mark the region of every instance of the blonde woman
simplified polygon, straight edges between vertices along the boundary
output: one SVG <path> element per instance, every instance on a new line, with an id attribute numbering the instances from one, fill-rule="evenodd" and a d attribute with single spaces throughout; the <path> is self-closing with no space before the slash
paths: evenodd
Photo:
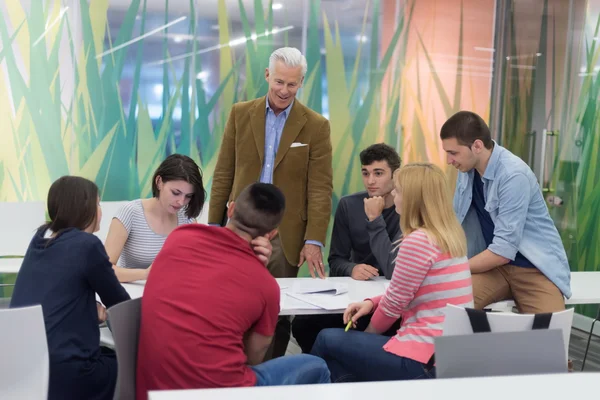
<path id="1" fill-rule="evenodd" d="M 394 271 L 389 288 L 384 295 L 349 305 L 344 314 L 344 324 L 351 320 L 353 325 L 363 316 L 373 313 L 370 324 L 364 332 L 340 329 L 327 329 L 320 332 L 311 353 L 319 356 L 327 362 L 333 382 L 372 381 L 420 379 L 434 377 L 434 371 L 428 363 L 434 352 L 434 338 L 442 335 L 443 310 L 447 303 L 470 308 L 474 305 L 465 234 L 453 211 L 450 189 L 443 171 L 435 165 L 423 163 L 405 165 L 394 174 L 395 188 L 393 192 L 396 209 L 400 216 L 400 226 L 404 236 L 400 243 Z M 401 317 L 402 322 L 397 334 L 391 338 L 381 335 Z"/>

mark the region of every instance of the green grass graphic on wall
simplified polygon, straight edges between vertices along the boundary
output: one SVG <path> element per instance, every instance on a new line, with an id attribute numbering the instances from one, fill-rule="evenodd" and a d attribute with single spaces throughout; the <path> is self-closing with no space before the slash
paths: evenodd
<path id="1" fill-rule="evenodd" d="M 201 71 L 202 55 L 185 58 L 183 72 L 177 78 L 172 62 L 163 63 L 163 112 L 157 124 L 151 121 L 147 104 L 135 97 L 126 110 L 119 89 L 128 51 L 136 55 L 131 89 L 135 96 L 139 90 L 144 40 L 119 49 L 121 45 L 146 32 L 146 0 L 132 0 L 113 42 L 106 46 L 113 36 L 107 22 L 108 0 L 79 0 L 80 20 L 75 21 L 61 14 L 61 1 L 55 0 L 25 12 L 19 2 L 9 2 L 7 14 L 0 15 L 0 39 L 3 44 L 0 61 L 6 63 L 8 82 L 0 77 L 0 110 L 9 110 L 10 118 L 0 122 L 5 144 L 15 151 L 6 151 L 0 162 L 0 201 L 44 200 L 50 183 L 62 175 L 73 174 L 84 176 L 97 182 L 104 201 L 150 197 L 150 180 L 152 173 L 165 156 L 173 152 L 188 154 L 200 164 L 209 190 L 225 122 L 233 103 L 266 95 L 264 69 L 274 48 L 272 40 L 264 33 L 273 30 L 273 15 L 270 2 L 254 1 L 254 10 L 245 10 L 240 1 L 240 14 L 245 37 L 257 35 L 259 39 L 246 41 L 244 56 L 238 59 L 228 45 L 220 49 L 220 85 L 210 98 L 196 74 Z M 389 47 L 380 58 L 378 37 L 380 28 L 377 17 L 372 20 L 369 63 L 356 62 L 347 77 L 337 20 L 331 22 L 320 9 L 320 0 L 310 2 L 307 51 L 308 72 L 300 100 L 317 111 L 322 111 L 322 77 L 326 75 L 331 100 L 329 105 L 334 153 L 334 207 L 342 195 L 362 189 L 357 151 L 376 141 L 380 126 L 385 126 L 385 140 L 395 145 L 396 138 L 401 79 L 393 79 L 387 99 L 381 99 L 383 77 L 391 66 L 393 51 L 406 39 L 403 17 L 397 27 Z M 230 29 L 225 0 L 218 2 L 219 43 L 229 43 Z M 173 114 L 178 103 L 182 108 L 181 133 L 176 147 L 172 126 Z M 66 36 L 73 76 L 62 75 L 60 65 L 66 62 L 61 44 Z M 366 28 L 367 15 L 379 15 L 380 0 L 365 1 L 363 33 Z M 195 35 L 198 21 L 189 18 L 189 35 Z M 197 53 L 197 41 L 188 41 L 186 52 Z M 321 19 L 324 26 L 325 57 L 321 55 Z M 381 122 L 380 107 L 388 107 L 388 121 Z M 358 76 L 368 76 L 368 85 L 358 88 Z M 189 15 L 196 15 L 196 1 L 189 0 Z M 170 58 L 165 34 L 162 58 Z M 74 92 L 67 96 L 63 91 L 71 80 Z M 168 22 L 168 2 L 166 2 L 164 22 Z M 254 12 L 254 22 L 251 27 L 248 12 Z M 58 21 L 47 33 L 48 21 Z M 402 69 L 398 64 L 394 70 L 399 78 Z M 99 58 L 98 54 L 117 49 Z M 140 33 L 134 27 L 136 23 L 142 28 Z"/>

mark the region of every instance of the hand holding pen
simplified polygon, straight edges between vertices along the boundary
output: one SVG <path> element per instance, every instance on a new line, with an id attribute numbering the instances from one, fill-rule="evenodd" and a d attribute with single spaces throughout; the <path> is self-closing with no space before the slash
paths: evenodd
<path id="1" fill-rule="evenodd" d="M 372 311 L 374 306 L 373 301 L 367 300 L 362 302 L 354 303 L 350 304 L 345 311 L 343 315 L 343 320 L 346 325 L 345 331 L 349 331 L 350 327 L 356 328 L 356 323 L 362 316 L 370 314 Z"/>

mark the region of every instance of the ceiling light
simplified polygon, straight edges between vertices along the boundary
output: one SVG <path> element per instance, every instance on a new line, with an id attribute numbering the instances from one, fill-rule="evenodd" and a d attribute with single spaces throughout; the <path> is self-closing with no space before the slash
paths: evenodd
<path id="1" fill-rule="evenodd" d="M 357 41 L 364 43 L 368 41 L 368 37 L 364 35 L 357 35 L 356 38 Z"/>
<path id="2" fill-rule="evenodd" d="M 196 79 L 201 80 L 205 82 L 209 78 L 210 74 L 209 71 L 201 71 L 196 75 Z"/>
<path id="3" fill-rule="evenodd" d="M 283 8 L 283 4 L 279 3 L 273 3 L 272 5 L 272 9 L 275 10 L 279 10 Z"/>
<path id="4" fill-rule="evenodd" d="M 232 40 L 227 44 L 232 47 L 241 44 L 245 43 L 248 40 L 244 37 L 240 37 L 242 38 L 239 38 Z"/>
<path id="5" fill-rule="evenodd" d="M 153 91 L 155 95 L 155 96 L 159 97 L 162 96 L 163 92 L 163 85 L 161 84 L 155 84 L 153 87 Z"/>

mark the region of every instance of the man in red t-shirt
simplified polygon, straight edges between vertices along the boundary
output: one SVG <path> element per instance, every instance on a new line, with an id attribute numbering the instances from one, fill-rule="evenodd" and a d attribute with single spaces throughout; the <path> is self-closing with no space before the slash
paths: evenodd
<path id="1" fill-rule="evenodd" d="M 279 311 L 280 287 L 251 248 L 251 241 L 260 236 L 270 239 L 275 236 L 285 208 L 285 200 L 281 191 L 271 184 L 256 183 L 247 187 L 228 208 L 229 223 L 224 228 L 195 224 L 182 225 L 171 233 L 156 258 L 144 290 L 137 364 L 137 400 L 146 400 L 148 390 L 253 386 L 258 385 L 301 384 L 329 382 L 329 372 L 323 360 L 310 354 L 278 358 L 259 365 L 263 360 L 274 333 Z"/>

